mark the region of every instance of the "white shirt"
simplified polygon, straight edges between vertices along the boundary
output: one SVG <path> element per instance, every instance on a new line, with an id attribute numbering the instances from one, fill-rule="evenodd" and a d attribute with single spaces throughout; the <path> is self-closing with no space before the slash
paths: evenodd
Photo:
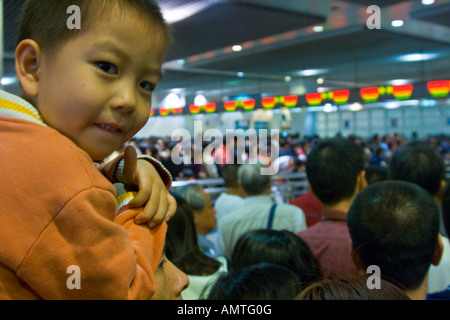
<path id="1" fill-rule="evenodd" d="M 253 196 L 245 198 L 244 204 L 241 208 L 237 209 L 221 218 L 217 221 L 218 229 L 217 249 L 218 253 L 223 255 L 229 259 L 231 259 L 232 252 L 235 244 L 240 236 L 247 231 L 258 229 L 266 229 L 269 217 L 271 207 L 274 203 L 271 196 Z M 277 230 L 287 230 L 296 233 L 307 228 L 303 211 L 298 207 L 288 204 L 278 204 L 275 213 L 273 221 L 272 229 Z"/>
<path id="2" fill-rule="evenodd" d="M 227 272 L 228 270 L 227 260 L 223 257 L 214 258 L 219 261 L 221 264 L 220 268 L 214 274 L 206 276 L 191 275 L 187 275 L 190 282 L 188 288 L 182 291 L 181 295 L 182 295 L 183 300 L 198 300 L 202 295 L 206 297 L 220 274 Z"/>
<path id="3" fill-rule="evenodd" d="M 427 288 L 427 293 L 429 294 L 438 292 L 443 291 L 450 285 L 450 243 L 447 237 L 442 236 L 442 240 L 444 249 L 442 255 L 441 261 L 438 266 L 431 265 L 429 271 L 428 283 Z"/>
<path id="4" fill-rule="evenodd" d="M 217 221 L 224 216 L 233 211 L 243 206 L 244 204 L 244 198 L 241 197 L 237 195 L 229 194 L 222 192 L 219 197 L 215 200 L 214 207 L 216 211 L 216 219 Z"/>

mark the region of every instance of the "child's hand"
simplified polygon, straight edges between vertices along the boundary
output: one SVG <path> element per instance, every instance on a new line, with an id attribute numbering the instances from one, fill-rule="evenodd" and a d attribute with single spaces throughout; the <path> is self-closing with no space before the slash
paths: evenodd
<path id="1" fill-rule="evenodd" d="M 145 206 L 143 212 L 136 216 L 135 221 L 138 224 L 148 223 L 149 227 L 153 227 L 165 220 L 169 220 L 175 213 L 176 209 L 176 201 L 168 191 L 159 174 L 149 161 L 137 159 L 136 151 L 130 146 L 125 149 L 124 154 L 123 182 L 127 185 L 131 185 L 138 186 L 138 190 L 135 198 L 128 204 L 130 208 L 135 208 Z"/>

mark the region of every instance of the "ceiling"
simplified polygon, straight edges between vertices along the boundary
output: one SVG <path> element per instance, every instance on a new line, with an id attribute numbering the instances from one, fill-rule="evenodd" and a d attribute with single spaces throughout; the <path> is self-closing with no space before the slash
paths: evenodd
<path id="1" fill-rule="evenodd" d="M 163 78 L 154 94 L 160 101 L 162 96 L 173 90 L 185 96 L 188 104 L 199 91 L 211 101 L 222 101 L 224 97 L 242 94 L 300 94 L 317 90 L 319 86 L 333 89 L 388 84 L 390 80 L 401 79 L 411 82 L 446 79 L 450 79 L 450 0 L 437 0 L 431 5 L 423 5 L 420 0 L 411 1 L 393 0 L 341 0 L 160 0 L 160 5 L 171 26 L 175 42 L 169 53 L 163 68 Z M 14 76 L 13 59 L 17 15 L 22 1 L 4 0 L 4 76 Z M 402 62 L 398 60 L 401 55 L 419 53 L 419 61 Z M 399 18 L 405 22 L 402 27 L 393 27 L 390 22 Z M 367 11 L 370 5 L 376 5 L 379 10 L 379 19 L 375 20 L 378 11 Z M 242 50 L 238 52 L 232 51 L 232 45 L 242 45 Z M 317 77 L 323 78 L 323 84 L 317 84 Z M 173 13 L 182 15 L 174 21 Z M 322 32 L 316 32 L 318 26 L 322 27 Z M 374 22 L 376 28 L 368 29 Z"/>

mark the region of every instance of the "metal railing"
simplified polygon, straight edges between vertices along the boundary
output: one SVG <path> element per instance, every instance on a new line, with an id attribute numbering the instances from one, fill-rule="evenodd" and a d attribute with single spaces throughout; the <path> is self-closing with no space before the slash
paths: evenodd
<path id="1" fill-rule="evenodd" d="M 309 184 L 305 173 L 294 173 L 292 174 L 281 174 L 272 176 L 271 189 L 275 199 L 279 203 L 287 203 L 292 199 L 307 192 Z M 175 190 L 179 187 L 189 184 L 196 183 L 202 185 L 205 191 L 210 194 L 213 202 L 225 189 L 224 181 L 221 177 L 216 179 L 204 179 L 194 180 L 174 181 L 171 187 Z"/>

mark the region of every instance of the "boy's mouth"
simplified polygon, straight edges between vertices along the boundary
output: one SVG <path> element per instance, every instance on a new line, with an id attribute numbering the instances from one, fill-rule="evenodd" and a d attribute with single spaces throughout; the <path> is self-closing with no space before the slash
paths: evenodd
<path id="1" fill-rule="evenodd" d="M 110 123 L 108 124 L 101 123 L 95 125 L 102 129 L 113 133 L 122 133 L 126 130 L 125 129 L 124 127 L 117 124 Z"/>

